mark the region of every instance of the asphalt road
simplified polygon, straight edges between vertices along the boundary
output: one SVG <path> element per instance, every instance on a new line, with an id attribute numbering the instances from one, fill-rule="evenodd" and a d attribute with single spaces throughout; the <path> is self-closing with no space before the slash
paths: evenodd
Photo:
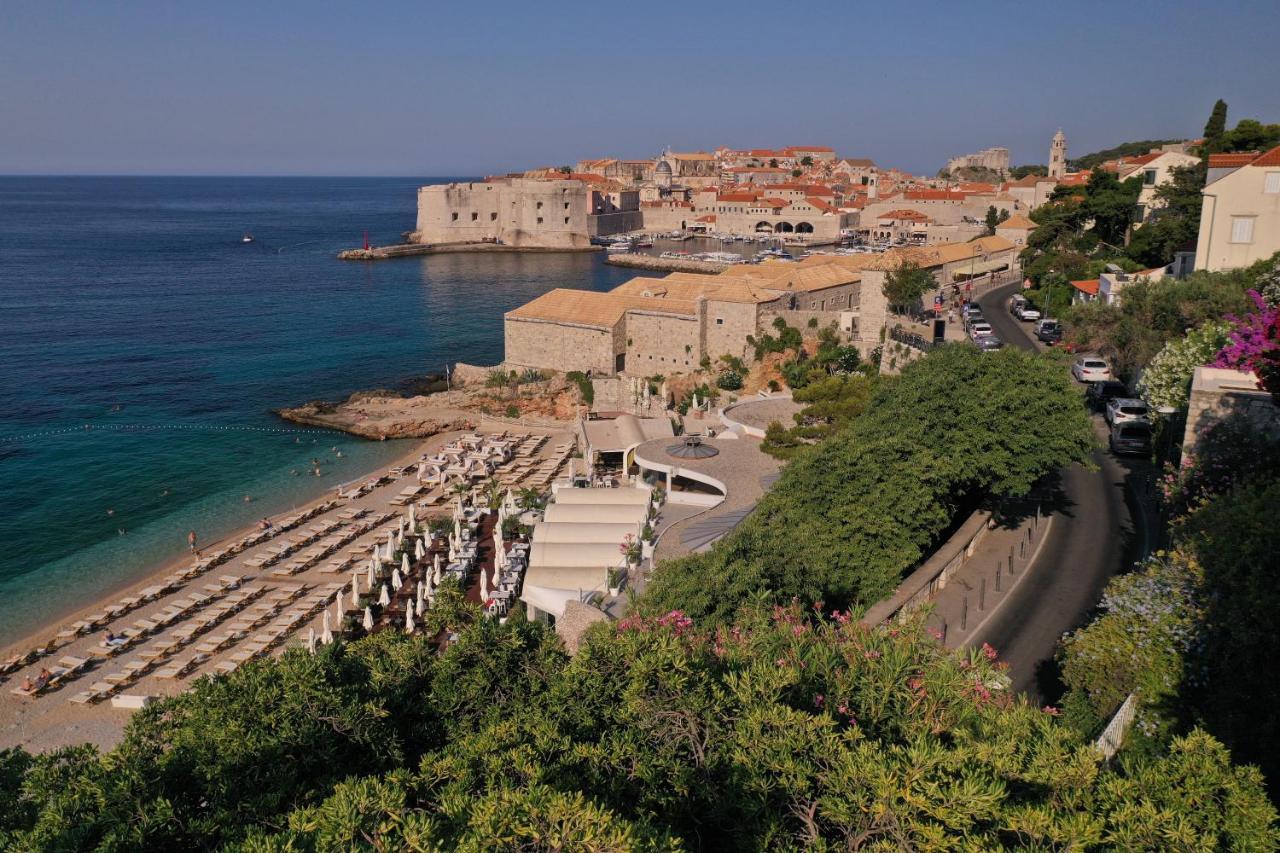
<path id="1" fill-rule="evenodd" d="M 1061 635 L 1086 622 L 1110 576 L 1132 565 L 1148 548 L 1146 521 L 1135 530 L 1133 517 L 1145 518 L 1130 496 L 1141 491 L 1151 479 L 1151 465 L 1144 460 L 1120 462 L 1103 448 L 1091 453 L 1095 471 L 1076 465 L 1058 471 L 1043 493 L 1056 518 L 1031 573 L 1024 577 L 972 643 L 989 642 L 1009 664 L 1014 688 L 1042 701 L 1057 703 L 1061 690 L 1053 657 Z M 1040 347 L 1031 334 L 1032 324 L 1020 322 L 1007 311 L 1007 301 L 1019 286 L 1015 284 L 994 290 L 978 300 L 994 332 L 1008 345 L 1035 352 Z M 1105 424 L 1095 415 L 1095 429 L 1105 449 Z M 1128 491 L 1126 482 L 1136 487 Z"/>

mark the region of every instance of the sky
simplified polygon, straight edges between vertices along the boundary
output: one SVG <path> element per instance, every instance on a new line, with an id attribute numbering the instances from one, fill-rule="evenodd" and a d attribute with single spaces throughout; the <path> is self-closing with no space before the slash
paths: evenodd
<path id="1" fill-rule="evenodd" d="M 1198 136 L 1217 97 L 1230 103 L 1230 125 L 1243 116 L 1280 123 L 1280 2 L 900 2 L 721 3 L 397 2 L 68 2 L 0 3 L 0 174 L 483 175 L 603 156 L 652 157 L 661 151 L 816 144 L 919 173 L 934 173 L 950 156 L 1004 144 L 1016 163 L 1045 163 L 1050 137 L 1061 126 L 1074 156 L 1129 140 Z"/>

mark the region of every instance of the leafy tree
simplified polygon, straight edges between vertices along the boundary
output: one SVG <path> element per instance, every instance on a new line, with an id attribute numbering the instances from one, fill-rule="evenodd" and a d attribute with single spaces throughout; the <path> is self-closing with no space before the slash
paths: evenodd
<path id="1" fill-rule="evenodd" d="M 813 157 L 807 155 L 802 158 L 800 162 L 802 166 L 809 167 L 813 166 Z"/>
<path id="2" fill-rule="evenodd" d="M 799 168 L 794 168 L 790 173 L 793 178 L 797 178 L 803 175 L 803 170 Z"/>
<path id="3" fill-rule="evenodd" d="M 1133 221 L 1135 205 L 1142 186 L 1141 178 L 1133 177 L 1121 183 L 1113 172 L 1095 168 L 1086 186 L 1083 213 L 1092 220 L 1092 230 L 1101 241 L 1120 247 L 1125 242 L 1128 230 Z"/>
<path id="4" fill-rule="evenodd" d="M 1009 177 L 1013 180 L 1018 180 L 1030 175 L 1047 176 L 1048 173 L 1047 166 L 1042 164 L 1033 164 L 1012 167 L 1009 171 Z"/>
<path id="5" fill-rule="evenodd" d="M 823 440 L 840 431 L 867 408 L 877 377 L 862 375 L 834 375 L 792 392 L 795 402 L 809 404 L 793 416 L 795 425 L 789 430 L 777 422 L 769 424 L 762 446 L 763 450 L 779 458 L 792 458 L 796 450 Z"/>
<path id="6" fill-rule="evenodd" d="M 1141 140 L 1123 143 L 1113 147 L 1074 158 L 1069 161 L 1070 165 L 1076 170 L 1088 170 L 1093 169 L 1105 161 L 1145 154 L 1154 149 L 1158 149 L 1167 144 L 1180 143 L 1182 139 L 1155 139 L 1153 140 Z"/>
<path id="7" fill-rule="evenodd" d="M 1171 262 L 1177 252 L 1194 243 L 1198 234 L 1206 167 L 1203 161 L 1197 165 L 1172 168 L 1169 182 L 1160 184 L 1155 188 L 1151 221 L 1136 230 L 1126 251 L 1129 257 L 1149 267 L 1162 266 Z"/>
<path id="8" fill-rule="evenodd" d="M 999 213 L 995 205 L 990 205 L 987 210 L 984 221 L 986 229 L 987 237 L 995 234 L 996 228 L 1000 221 L 999 217 Z"/>
<path id="9" fill-rule="evenodd" d="M 762 593 L 774 600 L 826 601 L 862 607 L 886 595 L 945 530 L 958 510 L 989 494 L 1024 494 L 1039 477 L 1058 466 L 1083 457 L 1094 443 L 1082 405 L 1059 366 L 1049 360 L 1010 350 L 987 354 L 960 345 L 944 347 L 905 368 L 897 381 L 879 383 L 864 412 L 841 430 L 794 459 L 748 519 L 707 553 L 660 564 L 639 605 L 650 613 L 681 608 L 697 617 L 727 622 L 743 601 Z"/>
<path id="10" fill-rule="evenodd" d="M 1280 143 L 1280 124 L 1264 124 L 1254 119 L 1242 119 L 1233 129 L 1223 134 L 1219 142 L 1220 151 L 1227 152 L 1267 151 Z"/>
<path id="11" fill-rule="evenodd" d="M 883 287 L 883 292 L 890 305 L 901 314 L 908 311 L 919 302 L 925 294 L 937 287 L 937 282 L 931 273 L 913 261 L 904 261 L 898 267 L 887 274 Z"/>

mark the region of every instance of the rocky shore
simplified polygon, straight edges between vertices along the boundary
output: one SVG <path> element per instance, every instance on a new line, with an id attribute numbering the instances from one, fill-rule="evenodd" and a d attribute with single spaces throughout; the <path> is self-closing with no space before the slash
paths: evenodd
<path id="1" fill-rule="evenodd" d="M 581 401 L 577 387 L 558 376 L 499 385 L 487 385 L 489 373 L 495 369 L 458 365 L 454 374 L 454 388 L 437 392 L 433 376 L 408 385 L 415 391 L 424 390 L 429 392 L 408 394 L 394 390 L 374 390 L 357 392 L 341 402 L 313 401 L 297 406 L 276 410 L 277 416 L 294 423 L 332 429 L 375 440 L 428 437 L 445 432 L 478 428 L 483 419 L 542 427 L 563 427 L 577 416 Z"/>

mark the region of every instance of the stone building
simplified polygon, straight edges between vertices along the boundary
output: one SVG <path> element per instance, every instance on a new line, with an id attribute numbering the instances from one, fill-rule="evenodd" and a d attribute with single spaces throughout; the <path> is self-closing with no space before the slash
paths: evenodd
<path id="1" fill-rule="evenodd" d="M 813 255 L 797 262 L 776 261 L 732 267 L 717 275 L 674 273 L 662 278 L 635 277 L 607 293 L 556 289 L 504 315 L 506 365 L 511 368 L 529 367 L 584 371 L 599 376 L 685 373 L 697 369 L 703 357 L 747 356 L 751 348 L 747 338 L 773 332 L 772 321 L 779 316 L 796 325 L 816 316 L 842 321 L 852 343 L 865 353 L 878 346 L 888 307 L 882 290 L 887 275 L 908 260 L 932 272 L 940 288 L 957 285 L 969 279 L 1014 269 L 1018 247 L 1000 237 L 986 237 L 969 242 L 893 250 L 879 255 Z"/>
<path id="2" fill-rule="evenodd" d="M 978 168 L 990 170 L 1003 176 L 1008 172 L 1010 164 L 1010 156 L 1009 149 L 1005 147 L 991 147 L 975 153 L 958 156 L 950 159 L 946 167 L 946 171 L 954 173 L 961 169 L 973 169 Z"/>
<path id="3" fill-rule="evenodd" d="M 590 247 L 588 219 L 590 207 L 587 184 L 579 179 L 545 180 L 522 178 L 492 178 L 485 181 L 426 186 L 419 188 L 416 242 L 428 244 L 489 242 L 524 248 L 580 249 Z"/>

